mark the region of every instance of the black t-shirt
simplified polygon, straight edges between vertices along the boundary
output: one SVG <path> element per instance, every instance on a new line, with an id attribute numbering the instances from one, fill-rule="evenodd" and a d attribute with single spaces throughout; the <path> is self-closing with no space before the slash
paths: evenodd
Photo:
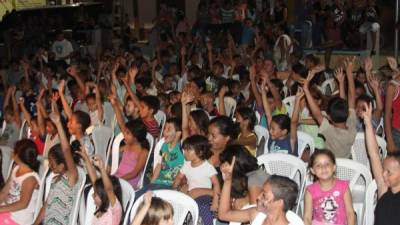
<path id="1" fill-rule="evenodd" d="M 377 22 L 379 18 L 379 9 L 375 6 L 369 6 L 371 7 L 367 7 L 364 12 L 364 16 L 366 21 L 371 22 Z"/>
<path id="2" fill-rule="evenodd" d="M 347 15 L 348 21 L 352 26 L 357 27 L 362 24 L 363 16 L 363 10 L 359 9 L 356 9 L 352 8 L 347 11 Z"/>
<path id="3" fill-rule="evenodd" d="M 375 225 L 400 225 L 400 192 L 399 192 L 395 194 L 390 190 L 388 190 L 385 194 L 384 193 L 378 201 L 375 210 Z"/>

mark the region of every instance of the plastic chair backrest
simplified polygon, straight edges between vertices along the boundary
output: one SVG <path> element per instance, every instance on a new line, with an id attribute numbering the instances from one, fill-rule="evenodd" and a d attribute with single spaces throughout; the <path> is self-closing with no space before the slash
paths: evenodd
<path id="1" fill-rule="evenodd" d="M 350 190 L 354 190 L 353 189 L 356 185 L 363 186 L 365 191 L 369 184 L 372 180 L 372 176 L 370 171 L 368 167 L 367 167 L 363 164 L 353 160 L 341 158 L 337 158 L 336 161 L 336 176 L 337 178 L 345 180 L 349 180 L 349 186 Z"/>
<path id="2" fill-rule="evenodd" d="M 2 175 L 5 179 L 8 177 L 10 165 L 12 160 L 11 158 L 13 150 L 13 149 L 7 146 L 1 144 L 0 149 L 2 156 L 1 158 L 2 162 Z"/>
<path id="3" fill-rule="evenodd" d="M 153 170 L 154 170 L 157 164 L 160 163 L 161 163 L 162 158 L 160 154 L 161 149 L 163 144 L 164 144 L 165 140 L 165 138 L 161 138 L 157 143 L 154 148 L 153 155 Z"/>
<path id="4" fill-rule="evenodd" d="M 268 153 L 268 147 L 269 133 L 267 129 L 260 125 L 256 125 L 254 128 L 254 132 L 256 133 L 257 139 L 257 152 L 261 152 L 261 154 L 260 155 Z M 265 145 L 261 146 L 261 142 L 263 138 L 264 140 L 264 144 Z"/>
<path id="5" fill-rule="evenodd" d="M 335 79 L 333 78 L 331 78 L 326 80 L 321 84 L 320 88 L 321 92 L 325 95 L 331 96 L 330 95 L 335 92 L 334 91 L 336 87 Z"/>
<path id="6" fill-rule="evenodd" d="M 79 185 L 79 189 L 77 194 L 71 214 L 70 221 L 69 225 L 74 225 L 78 224 L 77 222 L 79 210 L 80 203 L 81 201 L 81 197 L 83 193 L 83 190 L 85 186 L 86 178 L 86 173 L 82 168 L 78 167 L 78 171 L 79 175 L 78 182 L 76 185 Z"/>
<path id="7" fill-rule="evenodd" d="M 166 116 L 165 112 L 164 112 L 160 110 L 158 110 L 156 114 L 155 113 L 154 117 L 156 120 L 160 128 L 160 136 L 162 136 L 166 121 Z"/>
<path id="8" fill-rule="evenodd" d="M 295 99 L 296 96 L 291 96 L 284 98 L 282 101 L 284 104 L 287 110 L 289 117 L 292 117 L 292 115 L 294 107 Z"/>
<path id="9" fill-rule="evenodd" d="M 154 139 L 152 135 L 148 133 L 147 132 L 147 137 L 146 137 L 149 142 L 150 146 L 149 152 L 147 157 L 143 172 L 142 171 L 140 179 L 138 183 L 138 188 L 142 188 L 144 184 L 144 180 L 146 175 L 147 168 L 151 158 L 153 150 L 154 150 Z"/>
<path id="10" fill-rule="evenodd" d="M 373 180 L 368 186 L 365 195 L 365 201 L 364 206 L 365 204 L 365 210 L 364 214 L 363 223 L 365 225 L 373 225 L 374 223 L 374 213 L 377 202 L 377 185 L 375 180 Z"/>
<path id="11" fill-rule="evenodd" d="M 30 128 L 28 122 L 25 120 L 23 120 L 20 130 L 19 136 L 19 140 L 23 139 L 24 138 L 28 138 L 30 135 L 30 131 L 31 133 Z"/>
<path id="12" fill-rule="evenodd" d="M 315 148 L 315 145 L 313 137 L 307 133 L 306 133 L 302 131 L 297 131 L 298 152 L 298 157 L 301 158 L 304 151 L 307 147 L 310 149 L 310 155 L 314 152 Z"/>
<path id="13" fill-rule="evenodd" d="M 355 140 L 351 148 L 351 151 L 352 159 L 360 163 L 361 163 L 367 167 L 370 168 L 369 158 L 367 152 L 365 139 L 365 135 L 363 132 L 359 132 L 356 136 Z M 386 142 L 382 137 L 378 136 L 376 136 L 377 144 L 378 142 L 379 151 L 381 159 L 385 158 L 387 153 L 386 146 Z"/>
<path id="14" fill-rule="evenodd" d="M 234 98 L 227 96 L 225 98 L 224 96 L 225 111 L 227 116 L 232 118 L 233 117 L 236 110 L 237 104 L 236 100 Z M 217 98 L 216 97 L 215 102 L 216 106 L 219 107 L 219 99 Z"/>
<path id="15" fill-rule="evenodd" d="M 380 120 L 380 121 L 376 129 L 376 135 L 381 136 L 379 137 L 385 138 L 385 132 L 384 125 L 384 121 L 383 116 Z"/>
<path id="16" fill-rule="evenodd" d="M 93 141 L 95 150 L 95 154 L 99 155 L 102 157 L 103 163 L 106 159 L 107 155 L 107 151 L 109 148 L 110 143 L 113 137 L 113 131 L 110 127 L 102 126 L 97 126 L 93 129 L 92 133 L 92 137 L 91 135 Z"/>
<path id="17" fill-rule="evenodd" d="M 306 164 L 300 159 L 292 155 L 281 153 L 272 153 L 268 154 L 257 157 L 259 166 L 263 166 L 268 174 L 275 174 L 287 177 L 291 179 L 297 183 L 299 188 L 299 194 L 298 199 L 301 199 L 304 189 L 307 172 Z M 297 204 L 295 211 L 297 213 L 299 209 L 300 204 Z"/>
<path id="18" fill-rule="evenodd" d="M 111 150 L 108 151 L 107 162 L 109 162 L 111 156 L 111 169 L 110 173 L 111 175 L 115 174 L 118 168 L 119 162 L 120 145 L 123 140 L 124 140 L 124 136 L 122 132 L 115 136 L 114 138 L 111 146 Z"/>
<path id="19" fill-rule="evenodd" d="M 104 126 L 112 128 L 112 126 L 115 115 L 114 111 L 110 103 L 109 102 L 105 102 L 103 103 L 104 117 Z"/>
<path id="20" fill-rule="evenodd" d="M 191 215 L 193 220 L 193 225 L 197 225 L 199 215 L 199 211 L 197 203 L 190 197 L 180 192 L 171 190 L 157 190 L 153 191 L 153 195 L 162 199 L 168 202 L 173 206 L 174 212 L 174 225 L 182 225 L 185 221 L 188 211 Z M 143 196 L 140 196 L 132 206 L 129 211 L 125 216 L 124 225 L 130 224 L 133 220 L 139 206 L 143 200 Z"/>

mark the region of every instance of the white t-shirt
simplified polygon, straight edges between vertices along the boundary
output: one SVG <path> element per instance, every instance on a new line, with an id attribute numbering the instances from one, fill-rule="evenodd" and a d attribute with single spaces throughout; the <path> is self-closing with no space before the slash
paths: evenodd
<path id="1" fill-rule="evenodd" d="M 304 225 L 303 220 L 293 212 L 291 211 L 287 211 L 286 215 L 286 219 L 289 221 L 289 225 Z M 259 212 L 251 223 L 251 225 L 262 225 L 264 221 L 267 217 L 267 215 L 261 212 Z"/>
<path id="2" fill-rule="evenodd" d="M 211 189 L 212 187 L 211 177 L 217 174 L 216 170 L 208 161 L 204 161 L 201 165 L 196 167 L 192 167 L 190 161 L 185 161 L 183 166 L 180 171 L 181 173 L 185 175 L 189 187 L 188 189 L 189 191 L 196 188 L 204 188 Z"/>
<path id="3" fill-rule="evenodd" d="M 66 39 L 64 39 L 61 41 L 56 40 L 53 44 L 52 46 L 52 50 L 55 54 L 56 58 L 54 59 L 58 60 L 69 55 L 73 52 L 73 48 L 71 42 Z M 70 59 L 65 59 L 66 63 L 68 64 L 70 63 Z"/>

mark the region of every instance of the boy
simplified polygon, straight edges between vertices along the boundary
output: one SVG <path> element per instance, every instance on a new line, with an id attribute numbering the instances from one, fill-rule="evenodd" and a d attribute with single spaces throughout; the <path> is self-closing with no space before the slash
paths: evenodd
<path id="1" fill-rule="evenodd" d="M 320 72 L 318 67 L 310 71 L 309 75 L 304 83 L 303 89 L 312 114 L 319 125 L 319 133 L 323 135 L 325 139 L 325 146 L 334 153 L 337 158 L 349 158 L 351 155 L 351 146 L 353 145 L 357 132 L 356 128 L 357 118 L 355 111 L 355 87 L 352 75 L 353 65 L 356 57 L 346 60 L 346 75 L 348 86 L 348 102 L 342 98 L 344 95 L 344 76 L 340 69 L 336 76 L 339 81 L 340 97 L 334 97 L 329 101 L 327 109 L 328 118 L 324 117 L 320 109 L 311 94 L 309 84 L 316 73 Z"/>

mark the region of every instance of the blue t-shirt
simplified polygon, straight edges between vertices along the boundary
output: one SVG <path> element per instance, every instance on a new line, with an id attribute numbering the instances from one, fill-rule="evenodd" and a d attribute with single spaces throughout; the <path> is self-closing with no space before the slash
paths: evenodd
<path id="1" fill-rule="evenodd" d="M 292 149 L 291 145 L 291 141 L 290 134 L 288 134 L 285 138 L 281 140 L 279 139 L 273 140 L 271 137 L 268 141 L 268 148 L 270 153 L 282 153 L 291 154 L 295 156 L 298 156 L 297 147 L 297 141 L 295 144 L 295 149 Z"/>
<path id="2" fill-rule="evenodd" d="M 245 26 L 244 26 L 242 31 L 241 42 L 243 44 L 250 45 L 254 42 L 255 34 L 255 29 L 251 27 Z"/>

